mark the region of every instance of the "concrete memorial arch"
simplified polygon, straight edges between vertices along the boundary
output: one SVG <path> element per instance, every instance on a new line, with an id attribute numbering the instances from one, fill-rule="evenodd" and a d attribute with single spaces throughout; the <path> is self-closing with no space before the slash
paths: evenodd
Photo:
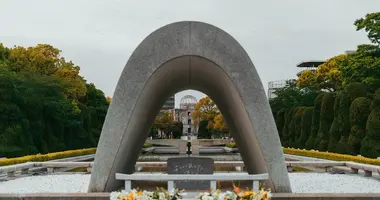
<path id="1" fill-rule="evenodd" d="M 124 182 L 115 180 L 115 173 L 133 173 L 135 164 L 155 118 L 165 101 L 171 95 L 184 89 L 193 89 L 203 92 L 211 97 L 219 107 L 238 146 L 249 174 L 264 173 L 269 173 L 269 179 L 266 184 L 276 192 L 291 192 L 290 185 L 283 154 L 275 123 L 259 76 L 251 60 L 243 48 L 231 35 L 216 27 L 206 23 L 191 21 L 183 21 L 170 24 L 158 29 L 145 38 L 135 50 L 129 59 L 118 82 L 102 131 L 97 150 L 89 188 L 89 192 L 107 192 L 118 189 Z"/>

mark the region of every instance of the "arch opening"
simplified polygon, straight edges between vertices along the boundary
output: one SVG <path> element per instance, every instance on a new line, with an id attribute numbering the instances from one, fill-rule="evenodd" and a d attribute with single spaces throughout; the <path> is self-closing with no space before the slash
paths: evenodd
<path id="1" fill-rule="evenodd" d="M 260 80 L 249 58 L 239 44 L 229 35 L 213 26 L 198 22 L 180 22 L 162 28 L 153 33 L 145 39 L 135 51 L 129 60 L 121 76 L 107 115 L 99 142 L 89 188 L 90 192 L 112 191 L 121 186 L 122 182 L 115 180 L 115 173 L 132 173 L 142 147 L 149 133 L 149 130 L 166 99 L 171 95 L 183 90 L 192 89 L 200 91 L 211 97 L 217 105 L 224 117 L 232 135 L 239 147 L 241 155 L 249 173 L 269 173 L 269 179 L 266 185 L 276 192 L 291 192 L 290 186 L 281 146 L 267 100 Z M 215 44 L 204 44 L 210 41 L 201 30 L 209 34 L 216 34 L 214 40 Z M 166 47 L 169 48 L 165 55 L 156 55 L 148 54 L 157 50 L 164 51 Z M 160 46 L 151 45 L 155 37 L 165 42 Z M 138 60 L 147 56 L 152 59 L 147 62 Z M 234 48 L 228 47 L 220 41 L 231 43 Z M 168 37 L 175 32 L 175 37 Z"/>

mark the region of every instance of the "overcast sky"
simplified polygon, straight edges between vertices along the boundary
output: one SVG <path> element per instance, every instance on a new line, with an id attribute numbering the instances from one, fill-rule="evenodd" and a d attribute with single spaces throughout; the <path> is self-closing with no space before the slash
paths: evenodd
<path id="1" fill-rule="evenodd" d="M 148 34 L 162 26 L 173 22 L 185 20 L 194 20 L 210 23 L 226 31 L 238 40 L 248 53 L 256 67 L 266 90 L 269 81 L 294 78 L 299 70 L 294 66 L 302 60 L 325 59 L 349 50 L 355 49 L 357 44 L 369 43 L 364 32 L 356 32 L 352 22 L 368 13 L 380 11 L 380 0 L 265 0 L 228 1 L 216 0 L 193 0 L 189 1 L 169 0 L 150 1 L 102 0 L 0 0 L 0 42 L 9 47 L 16 45 L 29 46 L 41 43 L 48 43 L 62 50 L 62 55 L 81 67 L 81 74 L 84 78 L 104 91 L 107 96 L 112 96 L 121 71 L 134 49 Z M 176 95 L 176 105 L 184 94 L 193 94 L 199 99 L 203 94 L 193 91 L 185 91 Z"/>

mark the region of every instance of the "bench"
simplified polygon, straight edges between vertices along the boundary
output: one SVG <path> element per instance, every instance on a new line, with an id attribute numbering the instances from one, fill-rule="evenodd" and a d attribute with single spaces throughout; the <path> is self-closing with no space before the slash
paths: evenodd
<path id="1" fill-rule="evenodd" d="M 175 190 L 174 181 L 185 180 L 195 180 L 210 181 L 210 187 L 214 192 L 216 189 L 216 181 L 225 181 L 244 180 L 248 180 L 253 181 L 253 191 L 259 191 L 259 185 L 260 181 L 268 180 L 268 173 L 261 174 L 257 174 L 237 173 L 225 173 L 203 174 L 173 174 L 153 173 L 147 174 L 143 173 L 125 174 L 120 173 L 116 173 L 115 177 L 118 180 L 125 180 L 125 191 L 127 192 L 131 191 L 131 182 L 139 180 L 152 181 L 156 181 L 165 180 L 169 182 L 167 184 L 169 192 Z"/>

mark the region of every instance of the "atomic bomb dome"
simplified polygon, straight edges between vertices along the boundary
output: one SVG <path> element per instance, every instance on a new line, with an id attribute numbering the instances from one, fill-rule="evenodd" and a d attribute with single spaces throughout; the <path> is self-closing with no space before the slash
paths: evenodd
<path id="1" fill-rule="evenodd" d="M 194 96 L 190 95 L 186 95 L 182 97 L 180 101 L 180 108 L 183 109 L 192 109 L 194 108 L 196 103 L 197 103 L 197 100 Z"/>

